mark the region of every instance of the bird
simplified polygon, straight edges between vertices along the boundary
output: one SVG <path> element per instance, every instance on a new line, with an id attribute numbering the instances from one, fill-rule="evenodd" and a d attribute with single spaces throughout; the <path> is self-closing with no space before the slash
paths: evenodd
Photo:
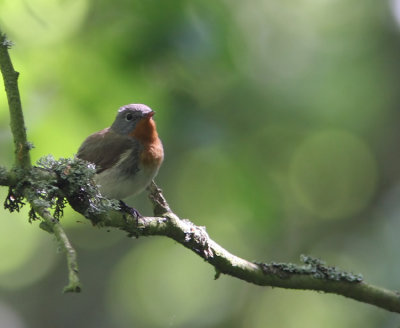
<path id="1" fill-rule="evenodd" d="M 111 126 L 90 135 L 85 139 L 79 148 L 76 157 L 96 165 L 96 173 L 94 179 L 99 188 L 101 194 L 107 198 L 120 200 L 121 209 L 128 206 L 121 200 L 127 197 L 136 195 L 145 190 L 157 174 L 164 158 L 164 151 L 162 143 L 159 137 L 153 117 L 155 113 L 151 108 L 143 104 L 128 104 L 119 108 L 115 119 Z M 134 215 L 141 216 L 137 210 L 129 208 Z"/>

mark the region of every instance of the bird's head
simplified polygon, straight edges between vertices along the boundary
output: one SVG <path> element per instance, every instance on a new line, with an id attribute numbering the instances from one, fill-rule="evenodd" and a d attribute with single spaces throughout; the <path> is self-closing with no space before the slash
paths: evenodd
<path id="1" fill-rule="evenodd" d="M 139 122 L 143 121 L 150 121 L 155 113 L 151 108 L 143 104 L 129 104 L 123 106 L 119 108 L 116 118 L 110 129 L 119 134 L 126 135 L 132 135 Z"/>

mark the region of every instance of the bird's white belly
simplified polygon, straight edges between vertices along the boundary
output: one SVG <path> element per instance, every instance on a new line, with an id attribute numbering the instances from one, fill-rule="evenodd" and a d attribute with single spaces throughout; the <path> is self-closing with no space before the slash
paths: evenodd
<path id="1" fill-rule="evenodd" d="M 95 180 L 99 187 L 100 191 L 102 195 L 108 198 L 115 199 L 123 199 L 129 196 L 135 195 L 141 192 L 149 185 L 151 181 L 156 175 L 158 171 L 158 168 L 152 168 L 150 169 L 142 168 L 137 172 L 130 176 L 121 173 L 120 169 L 118 167 L 114 167 L 106 170 L 95 176 Z"/>

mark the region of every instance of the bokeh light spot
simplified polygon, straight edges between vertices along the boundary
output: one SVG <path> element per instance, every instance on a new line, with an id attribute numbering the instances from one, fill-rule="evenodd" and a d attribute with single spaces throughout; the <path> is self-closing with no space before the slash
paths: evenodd
<path id="1" fill-rule="evenodd" d="M 370 150 L 363 140 L 347 132 L 341 131 L 322 131 L 314 134 L 305 140 L 296 150 L 291 164 L 290 173 L 291 185 L 294 197 L 300 204 L 314 215 L 321 218 L 341 218 L 352 215 L 363 209 L 371 198 L 376 186 L 377 174 L 376 162 Z"/>
<path id="2" fill-rule="evenodd" d="M 248 313 L 244 315 L 241 319 L 243 323 L 242 327 L 262 328 L 267 327 L 283 327 L 287 328 L 308 327 L 322 327 L 326 328 L 341 327 L 375 327 L 375 325 L 365 325 L 365 318 L 370 318 L 370 311 L 358 303 L 355 308 L 351 307 L 343 300 L 334 295 L 323 295 L 310 292 L 293 293 L 293 291 L 274 289 L 263 292 L 253 305 L 248 306 Z M 309 309 L 313 309 L 311 314 Z"/>

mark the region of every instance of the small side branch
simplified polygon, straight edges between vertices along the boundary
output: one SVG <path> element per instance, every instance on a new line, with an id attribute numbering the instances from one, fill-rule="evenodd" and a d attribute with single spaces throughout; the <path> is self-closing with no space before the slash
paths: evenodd
<path id="1" fill-rule="evenodd" d="M 34 207 L 34 209 L 40 216 L 43 220 L 41 227 L 46 231 L 54 233 L 56 239 L 60 246 L 66 254 L 67 260 L 68 271 L 69 281 L 68 285 L 64 288 L 64 292 L 81 292 L 81 285 L 79 280 L 78 271 L 77 257 L 75 249 L 72 246 L 63 228 L 57 219 L 54 218 L 46 208 L 38 207 Z"/>
<path id="2" fill-rule="evenodd" d="M 0 31 L 0 68 L 3 78 L 9 106 L 10 116 L 10 124 L 12 133 L 14 138 L 15 154 L 15 165 L 20 168 L 27 169 L 31 168 L 31 163 L 29 151 L 33 146 L 27 141 L 26 131 L 22 109 L 18 85 L 18 79 L 19 73 L 14 70 L 8 50 L 11 46 L 11 42 L 7 39 L 5 34 Z"/>
<path id="3" fill-rule="evenodd" d="M 162 190 L 156 185 L 154 181 L 152 181 L 147 189 L 148 189 L 149 193 L 149 198 L 153 206 L 153 209 L 154 215 L 159 216 L 166 213 L 170 213 L 172 211 L 171 210 L 168 203 L 162 193 Z"/>

